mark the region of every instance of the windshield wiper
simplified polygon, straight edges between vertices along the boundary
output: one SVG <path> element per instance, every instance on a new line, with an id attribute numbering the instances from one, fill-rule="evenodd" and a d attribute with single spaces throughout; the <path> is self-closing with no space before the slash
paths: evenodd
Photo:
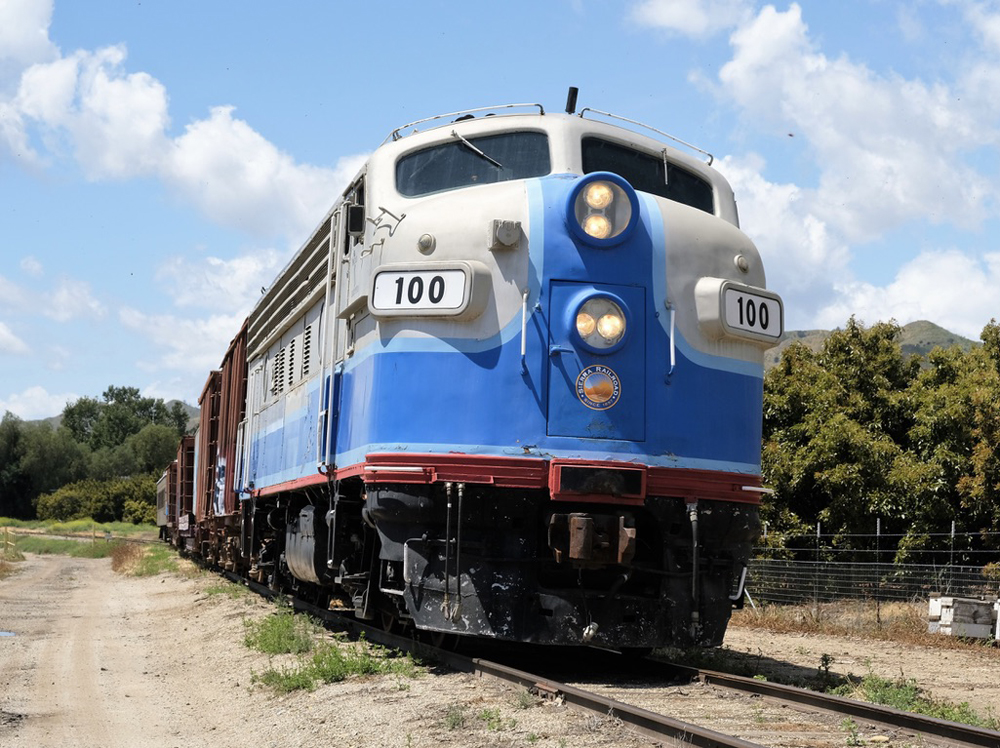
<path id="1" fill-rule="evenodd" d="M 454 130 L 453 129 L 451 135 L 459 140 L 467 147 L 474 152 L 494 165 L 498 168 L 503 169 L 502 164 L 488 155 Z"/>

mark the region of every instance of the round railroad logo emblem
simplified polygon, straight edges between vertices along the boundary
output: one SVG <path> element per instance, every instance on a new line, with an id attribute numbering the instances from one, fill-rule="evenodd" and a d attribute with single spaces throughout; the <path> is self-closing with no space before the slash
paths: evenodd
<path id="1" fill-rule="evenodd" d="M 576 380 L 576 392 L 582 403 L 589 408 L 596 410 L 608 410 L 616 404 L 621 394 L 621 389 L 619 377 L 614 371 L 604 365 L 591 365 L 582 370 Z"/>

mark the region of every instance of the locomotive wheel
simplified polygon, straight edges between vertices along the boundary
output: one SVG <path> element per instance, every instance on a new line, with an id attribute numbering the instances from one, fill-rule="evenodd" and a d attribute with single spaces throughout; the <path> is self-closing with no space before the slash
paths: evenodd
<path id="1" fill-rule="evenodd" d="M 429 643 L 434 647 L 446 651 L 453 652 L 457 650 L 460 642 L 460 636 L 449 632 L 433 631 L 428 633 Z"/>
<path id="2" fill-rule="evenodd" d="M 383 631 L 387 633 L 395 633 L 398 628 L 398 621 L 395 615 L 391 611 L 382 610 L 379 614 L 380 625 Z"/>

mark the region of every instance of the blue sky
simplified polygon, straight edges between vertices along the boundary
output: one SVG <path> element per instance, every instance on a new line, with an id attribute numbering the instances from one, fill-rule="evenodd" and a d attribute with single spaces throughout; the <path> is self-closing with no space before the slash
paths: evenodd
<path id="1" fill-rule="evenodd" d="M 736 192 L 743 228 L 756 241 L 768 269 L 768 285 L 785 297 L 787 329 L 840 326 L 853 314 L 865 321 L 929 319 L 972 339 L 1000 309 L 1000 74 L 1000 2 L 965 0 L 815 0 L 767 5 L 747 0 L 514 0 L 506 3 L 257 1 L 0 0 L 0 409 L 30 420 L 56 414 L 78 396 L 99 396 L 110 384 L 136 386 L 146 395 L 195 403 L 206 377 L 256 298 L 305 238 L 361 163 L 395 126 L 433 114 L 508 102 L 538 102 L 560 112 L 570 85 L 581 88 L 579 103 L 643 121 L 711 151 Z"/>

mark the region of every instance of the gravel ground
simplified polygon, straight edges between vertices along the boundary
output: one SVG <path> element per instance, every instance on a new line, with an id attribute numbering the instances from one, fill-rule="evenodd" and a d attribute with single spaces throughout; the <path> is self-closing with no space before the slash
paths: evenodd
<path id="1" fill-rule="evenodd" d="M 221 580 L 204 574 L 134 578 L 112 573 L 109 561 L 30 555 L 15 574 L 0 581 L 0 630 L 14 635 L 0 636 L 0 745 L 17 748 L 174 746 L 188 748 L 331 746 L 357 747 L 462 746 L 646 746 L 654 743 L 626 732 L 614 719 L 584 715 L 560 704 L 527 698 L 516 688 L 462 674 L 427 672 L 413 679 L 396 675 L 364 677 L 281 696 L 251 682 L 254 672 L 294 664 L 294 657 L 272 658 L 244 647 L 244 619 L 264 616 L 274 607 L 253 595 L 208 594 Z M 747 629 L 732 629 L 726 643 L 734 657 L 752 657 L 762 667 L 814 674 L 824 653 L 834 657 L 832 671 L 910 676 L 936 697 L 968 702 L 976 708 L 1000 714 L 997 650 L 945 651 L 834 637 L 783 635 Z M 760 705 L 746 707 L 747 722 L 759 716 Z"/>

